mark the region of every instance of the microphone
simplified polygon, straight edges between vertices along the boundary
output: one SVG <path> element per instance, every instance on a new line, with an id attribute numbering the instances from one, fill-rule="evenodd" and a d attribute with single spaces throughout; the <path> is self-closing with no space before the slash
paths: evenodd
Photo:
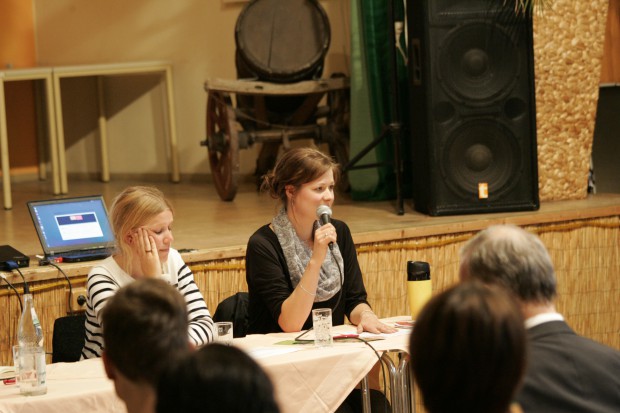
<path id="1" fill-rule="evenodd" d="M 330 222 L 331 214 L 332 216 L 332 211 L 330 207 L 326 205 L 321 205 L 317 208 L 316 213 L 317 217 L 321 225 L 322 226 Z M 329 248 L 333 250 L 333 242 L 329 242 Z"/>
<path id="2" fill-rule="evenodd" d="M 332 211 L 329 206 L 325 205 L 321 205 L 317 208 L 316 213 L 317 217 L 322 225 L 324 225 L 330 222 L 331 214 L 332 216 Z"/>

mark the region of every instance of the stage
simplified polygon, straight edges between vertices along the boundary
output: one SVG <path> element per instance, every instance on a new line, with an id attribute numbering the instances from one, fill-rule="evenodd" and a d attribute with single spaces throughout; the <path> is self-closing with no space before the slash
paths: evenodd
<path id="1" fill-rule="evenodd" d="M 511 223 L 523 226 L 539 235 L 550 251 L 556 267 L 559 287 L 558 308 L 576 330 L 587 336 L 620 349 L 620 310 L 617 305 L 620 300 L 620 195 L 596 195 L 580 201 L 543 202 L 539 211 L 432 217 L 413 211 L 410 199 L 405 203 L 405 215 L 396 215 L 395 202 L 353 202 L 346 195 L 338 195 L 332 214 L 350 225 L 372 307 L 382 317 L 406 314 L 406 262 L 410 260 L 429 261 L 435 293 L 457 281 L 458 252 L 463 243 L 479 230 L 496 223 Z M 245 282 L 245 246 L 248 238 L 257 228 L 271 220 L 278 204 L 267 195 L 257 193 L 253 185 L 244 185 L 233 202 L 225 203 L 219 200 L 212 185 L 206 182 L 156 183 L 171 200 L 175 209 L 174 246 L 183 251 L 184 258 L 193 270 L 196 280 L 212 313 L 222 299 L 238 291 L 247 289 Z M 0 211 L 1 244 L 8 244 L 30 256 L 34 265 L 22 270 L 35 293 L 35 303 L 46 334 L 46 344 L 50 352 L 53 319 L 67 314 L 66 280 L 56 269 L 51 267 L 37 267 L 35 254 L 40 254 L 41 249 L 25 204 L 29 200 L 50 198 L 46 183 L 28 182 L 15 185 L 14 208 L 10 211 Z M 19 305 L 9 289 L 0 292 L 0 304 L 7 309 L 0 318 L 0 329 L 10 332 L 0 340 L 0 364 L 10 364 L 10 345 L 14 343 Z M 102 194 L 109 205 L 117 192 L 137 182 L 116 181 L 106 184 L 90 181 L 72 181 L 72 196 Z M 93 262 L 61 265 L 76 287 L 83 284 Z M 18 275 L 6 277 L 19 288 L 21 281 Z"/>

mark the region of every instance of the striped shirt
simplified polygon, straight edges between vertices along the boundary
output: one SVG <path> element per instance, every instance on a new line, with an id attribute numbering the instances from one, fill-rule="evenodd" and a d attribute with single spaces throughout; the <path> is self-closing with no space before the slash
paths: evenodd
<path id="1" fill-rule="evenodd" d="M 81 359 L 100 357 L 104 347 L 101 317 L 102 311 L 108 298 L 114 295 L 119 288 L 135 280 L 121 268 L 112 257 L 108 257 L 99 264 L 93 267 L 89 273 L 86 286 L 87 290 L 86 317 L 85 326 L 86 334 Z M 215 340 L 213 321 L 203 297 L 195 283 L 192 272 L 175 249 L 170 249 L 168 259 L 164 266 L 165 273 L 161 277 L 178 289 L 185 299 L 187 305 L 189 325 L 189 341 L 198 346 Z"/>

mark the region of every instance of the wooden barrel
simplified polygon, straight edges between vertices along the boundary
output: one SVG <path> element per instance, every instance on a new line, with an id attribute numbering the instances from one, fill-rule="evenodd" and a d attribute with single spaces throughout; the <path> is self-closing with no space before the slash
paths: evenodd
<path id="1" fill-rule="evenodd" d="M 238 17 L 235 30 L 235 37 L 237 50 L 236 63 L 239 77 L 252 77 L 260 80 L 279 83 L 289 83 L 321 77 L 324 60 L 330 41 L 330 28 L 328 18 L 324 10 L 317 0 L 254 0 L 245 7 Z"/>

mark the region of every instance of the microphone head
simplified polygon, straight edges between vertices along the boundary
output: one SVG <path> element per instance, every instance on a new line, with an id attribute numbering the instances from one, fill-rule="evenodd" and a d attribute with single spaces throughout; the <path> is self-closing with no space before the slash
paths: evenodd
<path id="1" fill-rule="evenodd" d="M 326 215 L 329 217 L 331 217 L 332 213 L 332 211 L 330 207 L 326 205 L 321 205 L 317 208 L 316 213 L 317 217 L 320 221 L 321 217 L 321 216 Z"/>

